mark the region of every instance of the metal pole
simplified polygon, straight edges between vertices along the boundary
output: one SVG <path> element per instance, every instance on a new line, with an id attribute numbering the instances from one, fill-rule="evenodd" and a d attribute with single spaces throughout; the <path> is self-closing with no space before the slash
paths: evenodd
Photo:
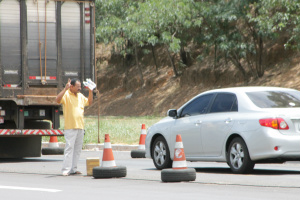
<path id="1" fill-rule="evenodd" d="M 93 21 L 92 25 L 93 25 L 94 43 L 93 54 L 94 58 L 94 62 L 95 78 L 95 82 L 97 85 L 97 73 L 98 75 L 97 71 L 98 71 L 96 64 L 96 54 L 95 50 L 96 46 L 96 27 L 95 14 L 96 6 L 94 1 L 93 16 Z M 97 93 L 98 109 L 98 143 L 100 143 L 100 94 L 98 88 L 97 89 Z"/>

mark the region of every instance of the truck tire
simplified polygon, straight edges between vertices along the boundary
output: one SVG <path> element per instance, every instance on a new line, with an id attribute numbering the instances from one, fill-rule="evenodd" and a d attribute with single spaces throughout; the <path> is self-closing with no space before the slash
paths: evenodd
<path id="1" fill-rule="evenodd" d="M 146 158 L 145 153 L 146 153 L 145 150 L 132 150 L 131 153 L 131 157 L 134 158 Z"/>
<path id="2" fill-rule="evenodd" d="M 64 153 L 64 148 L 58 148 L 60 147 L 56 148 L 52 148 L 48 147 L 46 148 L 42 148 L 42 154 L 45 155 L 63 155 Z"/>
<path id="3" fill-rule="evenodd" d="M 46 121 L 36 120 L 26 120 L 24 126 L 25 129 L 51 129 L 51 125 L 50 122 Z"/>
<path id="4" fill-rule="evenodd" d="M 115 167 L 94 167 L 93 170 L 93 177 L 97 179 L 98 178 L 115 178 L 126 177 L 127 173 L 127 170 L 125 166 L 117 166 Z"/>
<path id="5" fill-rule="evenodd" d="M 193 168 L 188 168 L 186 169 L 163 169 L 161 172 L 161 180 L 164 182 L 173 182 L 190 181 L 195 181 L 196 179 L 196 170 Z"/>

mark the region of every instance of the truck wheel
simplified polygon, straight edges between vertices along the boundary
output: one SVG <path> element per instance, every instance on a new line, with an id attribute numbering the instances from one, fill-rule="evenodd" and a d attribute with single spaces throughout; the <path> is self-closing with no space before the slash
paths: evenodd
<path id="1" fill-rule="evenodd" d="M 193 168 L 188 168 L 186 169 L 163 169 L 161 172 L 161 180 L 164 182 L 173 182 L 190 181 L 195 181 L 196 179 L 196 170 Z"/>
<path id="2" fill-rule="evenodd" d="M 127 173 L 127 170 L 125 166 L 118 166 L 114 167 L 94 167 L 93 170 L 93 177 L 96 178 L 115 178 L 126 177 Z"/>
<path id="3" fill-rule="evenodd" d="M 134 158 L 146 158 L 145 155 L 146 151 L 145 153 L 145 150 L 132 150 L 131 153 L 131 157 Z"/>
<path id="4" fill-rule="evenodd" d="M 45 155 L 63 155 L 64 153 L 64 148 L 58 148 L 60 147 L 54 148 L 46 147 L 48 148 L 42 148 L 42 154 Z"/>

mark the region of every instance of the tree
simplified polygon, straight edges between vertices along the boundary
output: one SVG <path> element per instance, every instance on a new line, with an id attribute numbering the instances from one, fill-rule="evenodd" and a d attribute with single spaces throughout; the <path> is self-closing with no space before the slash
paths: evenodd
<path id="1" fill-rule="evenodd" d="M 147 0 L 142 4 L 140 6 L 139 15 L 143 16 L 143 23 L 147 24 L 148 30 L 149 35 L 146 41 L 153 46 L 160 44 L 165 47 L 171 64 L 173 68 L 174 75 L 178 77 L 178 73 L 171 54 L 176 54 L 183 50 L 184 45 L 185 45 L 190 41 L 192 41 L 192 35 L 190 31 L 194 26 L 199 26 L 202 19 L 197 17 L 198 12 L 195 6 L 195 2 L 192 0 Z"/>
<path id="2" fill-rule="evenodd" d="M 213 2 L 207 2 L 202 4 L 202 8 L 201 12 L 203 16 L 203 25 L 198 41 L 205 47 L 210 51 L 213 50 L 215 55 L 215 60 L 218 58 L 217 54 L 221 54 L 226 59 L 230 60 L 244 76 L 245 81 L 248 81 L 247 69 L 245 66 L 248 62 L 244 62 L 250 54 L 254 54 L 255 48 L 254 49 L 255 44 L 254 44 L 250 34 L 248 34 L 247 24 L 247 20 L 246 16 L 250 9 L 249 6 L 248 1 L 242 1 L 236 0 L 228 1 L 216 0 Z M 216 61 L 215 62 L 215 68 L 216 66 Z"/>
<path id="3" fill-rule="evenodd" d="M 122 49 L 126 43 L 126 41 L 131 41 L 134 47 L 133 51 L 135 51 L 146 44 L 150 44 L 153 46 L 160 44 L 166 47 L 175 76 L 178 75 L 175 65 L 172 59 L 171 53 L 175 54 L 179 53 L 183 46 L 182 45 L 187 44 L 187 41 L 192 39 L 192 35 L 189 34 L 188 30 L 193 27 L 193 24 L 200 25 L 201 23 L 201 19 L 197 19 L 196 15 L 195 2 L 192 0 L 146 0 L 140 2 L 132 0 L 123 1 L 117 0 L 109 1 L 100 0 L 96 1 L 97 7 L 97 13 L 99 17 L 97 17 L 97 35 L 98 41 L 102 41 L 106 43 L 115 42 L 118 49 Z M 138 54 L 135 52 L 137 66 L 138 66 L 140 75 L 142 75 L 138 60 Z M 123 53 L 127 54 L 124 50 Z"/>
<path id="4" fill-rule="evenodd" d="M 246 83 L 250 77 L 263 77 L 265 68 L 264 58 L 266 54 L 266 43 L 272 40 L 276 40 L 283 33 L 289 35 L 285 45 L 288 48 L 300 49 L 300 6 L 298 1 L 286 0 L 233 0 L 229 1 L 219 0 L 208 1 L 202 0 L 145 0 L 141 1 L 129 0 L 112 0 L 108 1 L 100 0 L 96 0 L 96 9 L 97 39 L 102 42 L 115 44 L 115 50 L 119 51 L 125 57 L 130 54 L 134 55 L 139 74 L 143 83 L 143 75 L 138 56 L 144 45 L 151 44 L 154 62 L 156 63 L 154 47 L 160 45 L 166 49 L 175 76 L 179 75 L 173 59 L 175 55 L 180 55 L 183 63 L 186 63 L 185 48 L 189 43 L 197 42 L 208 52 L 214 53 L 215 62 L 213 71 L 217 68 L 219 59 L 222 58 L 230 61 L 243 75 Z"/>
<path id="5" fill-rule="evenodd" d="M 144 83 L 143 76 L 139 63 L 137 56 L 137 46 L 136 42 L 139 38 L 133 33 L 132 37 L 137 38 L 129 43 L 130 35 L 132 30 L 136 25 L 132 22 L 130 17 L 132 13 L 137 7 L 138 3 L 136 1 L 128 0 L 110 0 L 112 1 L 96 0 L 96 6 L 97 14 L 96 12 L 97 38 L 97 42 L 103 42 L 106 44 L 113 43 L 115 48 L 114 50 L 122 55 L 124 60 L 133 52 L 136 57 L 136 62 L 141 81 L 141 86 Z"/>
<path id="6" fill-rule="evenodd" d="M 288 48 L 300 49 L 300 1 L 284 0 L 265 0 L 259 3 L 253 4 L 253 8 L 257 11 L 258 15 L 249 17 L 251 21 L 256 23 L 260 30 L 259 34 L 264 34 L 268 32 L 272 33 L 278 37 L 282 33 L 287 33 L 288 40 L 286 42 L 285 47 Z"/>
<path id="7" fill-rule="evenodd" d="M 249 78 L 248 72 L 251 72 L 250 76 L 259 77 L 263 77 L 266 66 L 262 59 L 266 53 L 265 44 L 267 41 L 276 40 L 283 32 L 289 32 L 290 37 L 286 44 L 286 47 L 295 47 L 299 44 L 300 38 L 299 34 L 300 30 L 299 5 L 298 1 L 282 0 L 266 0 L 262 1 L 256 0 L 234 0 L 228 1 L 216 0 L 212 2 L 206 2 L 202 4 L 203 21 L 201 36 L 199 42 L 205 45 L 209 50 L 213 49 L 216 54 L 220 54 L 231 61 L 243 75 L 246 82 Z"/>

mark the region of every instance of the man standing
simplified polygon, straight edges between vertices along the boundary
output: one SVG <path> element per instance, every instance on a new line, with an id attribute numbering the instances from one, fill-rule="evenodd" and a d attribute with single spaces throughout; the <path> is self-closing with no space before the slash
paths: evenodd
<path id="1" fill-rule="evenodd" d="M 93 100 L 93 92 L 89 88 L 89 95 L 87 99 L 81 92 L 80 94 L 81 88 L 81 82 L 77 79 L 69 79 L 64 89 L 58 94 L 56 98 L 56 102 L 63 105 L 63 111 L 65 123 L 64 126 L 64 133 L 66 144 L 64 152 L 64 158 L 62 170 L 62 174 L 65 176 L 72 174 L 81 174 L 81 172 L 77 170 L 77 165 L 81 152 L 83 143 L 84 131 L 84 107 L 92 104 Z"/>

